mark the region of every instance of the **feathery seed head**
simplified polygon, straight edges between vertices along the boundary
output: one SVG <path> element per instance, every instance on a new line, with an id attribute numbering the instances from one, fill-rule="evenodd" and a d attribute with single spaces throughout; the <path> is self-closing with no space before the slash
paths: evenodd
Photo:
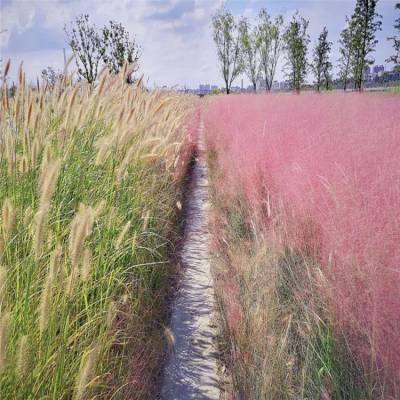
<path id="1" fill-rule="evenodd" d="M 71 261 L 73 268 L 77 267 L 80 261 L 82 254 L 85 239 L 90 235 L 95 218 L 95 211 L 91 207 L 81 204 L 79 208 L 78 212 L 75 216 L 71 224 L 71 228 L 69 244 L 70 248 L 70 255 Z"/>
<path id="2" fill-rule="evenodd" d="M 7 336 L 9 324 L 10 317 L 10 313 L 8 312 L 4 312 L 6 313 L 3 313 L 0 319 L 0 373 L 3 372 L 6 366 L 7 354 L 6 356 L 7 344 Z"/>
<path id="3" fill-rule="evenodd" d="M 61 127 L 58 134 L 58 138 L 60 145 L 61 148 L 63 148 L 65 143 L 66 137 L 66 129 L 63 127 Z"/>
<path id="4" fill-rule="evenodd" d="M 38 156 L 40 147 L 39 142 L 37 138 L 35 138 L 32 144 L 30 157 L 31 165 L 35 167 L 36 163 Z"/>
<path id="5" fill-rule="evenodd" d="M 54 250 L 53 251 L 50 258 L 50 263 L 49 272 L 53 280 L 56 279 L 56 278 L 59 273 L 61 269 L 62 251 L 62 247 L 60 243 L 57 243 Z"/>
<path id="6" fill-rule="evenodd" d="M 74 290 L 77 282 L 78 274 L 79 276 L 79 271 L 77 267 L 72 267 L 71 271 L 67 278 L 66 279 L 65 293 L 67 297 L 73 296 L 72 295 Z"/>
<path id="7" fill-rule="evenodd" d="M 29 224 L 31 220 L 32 216 L 32 208 L 29 206 L 28 206 L 24 213 L 24 217 L 23 222 L 25 227 L 27 227 Z"/>
<path id="8" fill-rule="evenodd" d="M 46 328 L 48 323 L 51 306 L 51 300 L 53 292 L 54 276 L 54 272 L 49 269 L 41 295 L 41 299 L 39 307 L 39 327 L 40 333 L 43 333 Z"/>
<path id="9" fill-rule="evenodd" d="M 107 76 L 107 74 L 105 70 L 102 74 L 100 82 L 98 87 L 98 91 L 97 95 L 100 100 L 104 87 Z"/>
<path id="10" fill-rule="evenodd" d="M 53 194 L 58 177 L 60 166 L 60 160 L 56 160 L 48 163 L 44 171 L 43 169 L 41 175 L 40 181 L 41 179 L 40 186 L 40 202 L 39 200 L 40 207 L 48 207 L 50 203 L 51 198 Z"/>
<path id="11" fill-rule="evenodd" d="M 118 249 L 123 242 L 126 235 L 131 225 L 131 221 L 128 221 L 124 226 L 119 235 L 116 241 L 115 247 Z"/>
<path id="12" fill-rule="evenodd" d="M 3 204 L 2 213 L 2 224 L 4 237 L 6 241 L 9 240 L 14 226 L 15 220 L 15 211 L 10 199 L 6 199 Z"/>
<path id="13" fill-rule="evenodd" d="M 132 253 L 134 253 L 136 249 L 137 241 L 137 232 L 135 231 L 133 236 L 132 239 L 131 247 L 132 249 Z"/>
<path id="14" fill-rule="evenodd" d="M 20 159 L 19 166 L 19 170 L 21 174 L 21 175 L 25 175 L 27 173 L 28 169 L 28 160 L 26 155 L 22 155 L 22 157 Z"/>
<path id="15" fill-rule="evenodd" d="M 9 70 L 11 62 L 11 61 L 9 58 L 5 65 L 2 79 L 4 80 L 2 81 L 5 81 L 7 77 Z"/>
<path id="16" fill-rule="evenodd" d="M 92 263 L 92 255 L 90 249 L 86 248 L 83 253 L 82 262 L 81 275 L 81 279 L 84 283 L 85 282 L 89 279 L 91 271 Z"/>
<path id="17" fill-rule="evenodd" d="M 143 218 L 144 221 L 143 226 L 143 231 L 146 231 L 148 227 L 150 216 L 150 211 L 148 210 L 145 214 Z"/>
<path id="18" fill-rule="evenodd" d="M 32 114 L 32 100 L 30 100 L 27 111 L 27 113 L 25 121 L 25 128 L 27 128 L 28 127 L 31 120 Z"/>
<path id="19" fill-rule="evenodd" d="M 21 380 L 25 377 L 28 369 L 29 363 L 29 358 L 28 337 L 27 335 L 23 335 L 19 340 L 17 348 L 16 359 L 16 373 L 17 377 Z"/>
<path id="20" fill-rule="evenodd" d="M 44 178 L 47 170 L 48 168 L 48 164 L 49 164 L 52 157 L 52 153 L 50 144 L 46 144 L 46 145 L 43 151 L 41 165 L 41 173 L 39 181 L 39 183 L 40 187 L 43 183 Z"/>
<path id="21" fill-rule="evenodd" d="M 0 309 L 4 308 L 2 306 L 2 305 L 4 301 L 6 292 L 6 291 L 7 271 L 5 267 L 1 265 L 0 266 Z"/>
<path id="22" fill-rule="evenodd" d="M 97 205 L 95 209 L 95 219 L 99 218 L 102 214 L 105 208 L 106 202 L 105 200 L 101 200 Z"/>
<path id="23" fill-rule="evenodd" d="M 91 380 L 95 372 L 97 356 L 98 350 L 96 345 L 89 353 L 85 353 L 82 357 L 81 364 L 81 368 L 77 377 L 76 386 L 74 394 L 74 400 L 81 400 L 86 398 L 87 391 L 87 387 Z"/>
<path id="24" fill-rule="evenodd" d="M 43 250 L 45 239 L 45 235 L 47 226 L 48 212 L 48 207 L 41 207 L 35 215 L 35 225 L 34 244 L 33 242 L 34 248 L 34 252 L 36 260 L 37 260 L 41 257 Z"/>
<path id="25" fill-rule="evenodd" d="M 106 322 L 108 330 L 110 331 L 112 329 L 113 323 L 117 314 L 117 307 L 115 301 L 110 301 L 109 305 L 108 305 Z"/>

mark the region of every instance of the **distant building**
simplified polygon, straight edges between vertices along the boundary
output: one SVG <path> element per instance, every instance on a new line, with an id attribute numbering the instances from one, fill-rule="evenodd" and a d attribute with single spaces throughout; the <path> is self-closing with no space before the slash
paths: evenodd
<path id="1" fill-rule="evenodd" d="M 388 71 L 383 73 L 381 77 L 381 79 L 385 82 L 400 82 L 400 71 L 392 70 L 394 71 Z"/>
<path id="2" fill-rule="evenodd" d="M 289 81 L 283 81 L 279 83 L 279 89 L 281 90 L 285 90 L 289 89 L 290 86 Z"/>
<path id="3" fill-rule="evenodd" d="M 232 86 L 231 88 L 231 92 L 238 93 L 236 92 L 241 92 L 242 88 L 238 86 Z"/>
<path id="4" fill-rule="evenodd" d="M 362 77 L 364 81 L 368 81 L 371 80 L 371 70 L 370 65 L 369 67 L 368 65 L 364 67 Z"/>
<path id="5" fill-rule="evenodd" d="M 378 75 L 379 74 L 384 72 L 385 70 L 384 66 L 382 65 L 375 65 L 373 68 L 373 73 Z"/>
<path id="6" fill-rule="evenodd" d="M 199 87 L 199 94 L 203 95 L 210 94 L 211 92 L 211 88 L 210 84 L 200 84 Z"/>
<path id="7" fill-rule="evenodd" d="M 272 88 L 274 90 L 279 90 L 280 88 L 280 83 L 277 81 L 273 81 L 271 89 Z"/>
<path id="8" fill-rule="evenodd" d="M 257 90 L 265 90 L 266 88 L 266 83 L 264 79 L 259 78 L 256 83 Z"/>
<path id="9" fill-rule="evenodd" d="M 200 84 L 199 87 L 199 91 L 202 93 L 207 93 L 211 91 L 211 89 L 210 84 Z"/>

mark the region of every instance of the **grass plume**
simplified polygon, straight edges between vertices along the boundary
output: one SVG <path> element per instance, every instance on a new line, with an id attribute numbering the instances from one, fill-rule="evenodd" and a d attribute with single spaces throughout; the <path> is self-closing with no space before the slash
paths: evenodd
<path id="1" fill-rule="evenodd" d="M 2 312 L 1 316 L 0 317 L 0 373 L 4 372 L 6 368 L 7 358 L 7 344 L 9 323 L 10 317 L 10 313 L 8 312 Z"/>
<path id="2" fill-rule="evenodd" d="M 17 348 L 16 359 L 16 373 L 17 377 L 21 380 L 25 377 L 28 371 L 29 363 L 29 358 L 28 337 L 27 335 L 23 335 L 19 340 Z"/>
<path id="3" fill-rule="evenodd" d="M 96 366 L 97 351 L 98 351 L 96 347 L 89 351 L 89 353 L 84 354 L 82 358 L 81 365 L 82 365 L 77 378 L 76 386 L 74 396 L 74 400 L 81 400 L 86 398 L 86 394 L 88 390 L 88 385 L 90 381 L 94 375 Z"/>

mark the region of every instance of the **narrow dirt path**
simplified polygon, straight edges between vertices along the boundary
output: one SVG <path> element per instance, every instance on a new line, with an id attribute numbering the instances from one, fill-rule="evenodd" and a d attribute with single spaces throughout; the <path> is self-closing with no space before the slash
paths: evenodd
<path id="1" fill-rule="evenodd" d="M 201 121 L 199 129 L 198 157 L 194 166 L 191 186 L 188 195 L 185 239 L 181 253 L 181 259 L 184 269 L 184 275 L 179 286 L 179 291 L 172 305 L 172 313 L 170 326 L 175 342 L 174 347 L 169 356 L 164 372 L 164 380 L 161 391 L 161 399 L 166 400 L 184 400 L 188 399 L 205 400 L 220 399 L 220 390 L 218 385 L 217 362 L 217 355 L 215 347 L 216 330 L 214 323 L 214 293 L 209 258 L 209 234 L 207 230 L 208 190 L 207 174 L 204 157 L 203 130 L 203 125 Z"/>

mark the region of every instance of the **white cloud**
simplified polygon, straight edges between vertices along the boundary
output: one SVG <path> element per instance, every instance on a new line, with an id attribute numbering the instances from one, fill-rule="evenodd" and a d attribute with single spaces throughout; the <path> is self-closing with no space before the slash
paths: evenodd
<path id="1" fill-rule="evenodd" d="M 1 57 L 6 58 L 11 55 L 14 60 L 14 67 L 22 58 L 28 75 L 32 80 L 47 65 L 61 68 L 63 62 L 62 55 L 62 47 L 67 46 L 63 43 L 62 30 L 64 25 L 81 13 L 88 13 L 97 26 L 101 26 L 111 19 L 119 21 L 134 35 L 143 49 L 141 64 L 141 70 L 149 79 L 150 83 L 173 85 L 177 84 L 195 86 L 200 82 L 205 83 L 222 84 L 210 26 L 211 16 L 221 4 L 222 0 L 81 0 L 1 0 L 1 27 L 9 30 L 0 37 Z M 231 7 L 234 13 L 244 15 L 254 20 L 260 7 L 267 5 L 273 16 L 280 11 L 285 14 L 286 22 L 290 19 L 295 7 L 310 20 L 309 30 L 311 38 L 309 56 L 311 56 L 311 48 L 323 26 L 327 25 L 330 32 L 331 40 L 335 42 L 333 60 L 337 58 L 337 41 L 339 33 L 343 26 L 345 14 L 349 14 L 354 6 L 353 1 L 300 1 L 294 2 L 272 1 L 267 4 L 263 1 L 254 0 L 248 1 L 228 1 L 227 8 Z M 382 32 L 379 37 L 380 41 L 376 55 L 377 59 L 383 61 L 390 48 L 385 39 L 388 34 Z M 377 3 L 386 13 L 384 24 L 390 27 L 394 23 L 389 19 L 393 12 L 393 1 Z M 27 52 L 27 46 L 21 38 L 24 32 L 28 35 L 38 35 L 29 41 L 32 48 L 32 41 L 37 40 L 38 51 Z M 51 51 L 42 36 L 52 31 L 59 41 L 52 40 Z M 283 73 L 279 71 L 277 78 L 283 80 Z M 15 41 L 13 50 L 13 41 L 16 37 L 21 39 Z M 59 43 L 59 51 L 54 47 Z"/>
<path id="2" fill-rule="evenodd" d="M 0 23 L 1 29 L 3 32 L 0 37 L 0 48 L 5 47 L 9 42 L 11 36 L 11 32 L 14 31 L 21 33 L 27 29 L 32 26 L 35 14 L 35 9 L 34 5 L 30 2 L 20 2 L 17 7 L 15 3 L 11 2 L 1 7 Z"/>

